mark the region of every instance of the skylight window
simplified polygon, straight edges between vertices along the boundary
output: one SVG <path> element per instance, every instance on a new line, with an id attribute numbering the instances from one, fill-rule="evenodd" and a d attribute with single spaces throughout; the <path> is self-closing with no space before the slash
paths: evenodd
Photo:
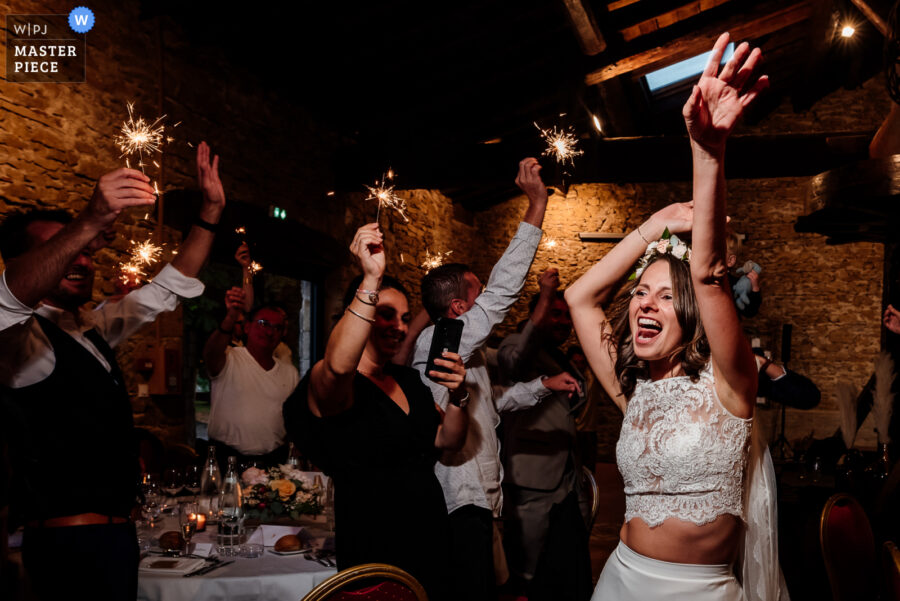
<path id="1" fill-rule="evenodd" d="M 702 72 L 707 63 L 712 50 L 647 74 L 645 79 L 651 93 L 679 82 L 698 77 Z M 734 50 L 734 42 L 728 44 L 722 57 L 721 64 L 723 64 L 732 57 Z"/>

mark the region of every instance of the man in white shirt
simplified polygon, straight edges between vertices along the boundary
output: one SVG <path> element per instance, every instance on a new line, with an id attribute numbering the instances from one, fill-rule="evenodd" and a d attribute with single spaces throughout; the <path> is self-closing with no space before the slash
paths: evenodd
<path id="1" fill-rule="evenodd" d="M 208 255 L 226 199 L 218 175 L 218 156 L 210 163 L 208 145 L 200 143 L 197 154 L 198 177 L 203 196 L 200 212 L 178 255 L 150 283 L 95 311 L 85 309 L 93 291 L 93 253 L 112 233 L 112 224 L 123 209 L 153 205 L 156 197 L 147 177 L 133 169 L 119 169 L 101 177 L 85 209 L 74 219 L 59 211 L 35 211 L 9 216 L 0 227 L 0 250 L 7 268 L 0 278 L 0 379 L 6 414 L 22 434 L 9 449 L 17 484 L 14 502 L 25 522 L 23 561 L 37 597 L 44 599 L 64 598 L 81 590 L 98 599 L 123 599 L 136 597 L 138 553 L 135 528 L 127 519 L 136 497 L 137 457 L 130 400 L 112 348 L 162 312 L 175 309 L 179 297 L 197 297 L 204 287 L 195 277 Z"/>
<path id="2" fill-rule="evenodd" d="M 470 422 L 463 450 L 443 456 L 434 469 L 442 487 L 450 518 L 451 530 L 449 571 L 452 575 L 449 598 L 482 601 L 494 598 L 493 518 L 499 517 L 502 506 L 502 473 L 496 429 L 500 422 L 499 412 L 518 410 L 532 406 L 551 393 L 551 389 L 568 390 L 574 387 L 574 380 L 566 373 L 542 382 L 539 377 L 528 383 L 521 383 L 495 396 L 490 380 L 483 348 L 494 327 L 502 321 L 519 296 L 542 235 L 541 228 L 548 199 L 547 190 L 539 175 L 541 167 L 533 157 L 520 162 L 516 183 L 529 197 L 529 205 L 516 233 L 494 268 L 484 289 L 475 274 L 464 264 L 447 264 L 433 270 L 422 279 L 423 304 L 433 320 L 442 317 L 461 319 L 464 324 L 458 352 L 465 362 Z M 413 366 L 424 374 L 434 329 L 429 325 L 416 340 Z M 439 406 L 446 408 L 449 399 L 446 389 L 423 377 Z"/>
<path id="3" fill-rule="evenodd" d="M 211 381 L 211 406 L 208 431 L 211 443 L 216 445 L 218 456 L 236 455 L 242 462 L 257 460 L 264 464 L 285 463 L 288 453 L 284 445 L 285 431 L 281 406 L 299 382 L 299 374 L 287 355 L 276 353 L 286 329 L 286 316 L 284 311 L 274 306 L 263 306 L 255 310 L 245 324 L 246 342 L 245 346 L 229 346 L 234 326 L 240 318 L 245 305 L 245 292 L 240 288 L 234 287 L 226 293 L 227 314 L 217 330 L 212 333 L 204 349 L 204 358 Z"/>

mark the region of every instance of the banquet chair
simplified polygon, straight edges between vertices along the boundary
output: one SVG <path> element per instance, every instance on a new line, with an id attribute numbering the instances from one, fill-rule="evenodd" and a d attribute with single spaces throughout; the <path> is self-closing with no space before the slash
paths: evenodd
<path id="1" fill-rule="evenodd" d="M 900 601 L 900 551 L 897 546 L 891 541 L 886 541 L 883 546 L 882 560 L 883 570 L 883 593 L 882 598 L 886 601 Z"/>
<path id="2" fill-rule="evenodd" d="M 355 566 L 341 571 L 321 583 L 305 596 L 301 601 L 429 601 L 423 588 L 416 579 L 402 569 L 388 564 L 376 563 L 369 563 Z M 365 588 L 354 590 L 342 590 L 359 581 L 365 581 Z"/>
<path id="3" fill-rule="evenodd" d="M 874 536 L 867 516 L 861 505 L 851 496 L 845 493 L 837 493 L 828 499 L 821 514 L 820 525 L 820 539 L 821 549 L 834 601 L 845 601 L 861 599 L 875 599 L 878 587 L 878 579 Z"/>
<path id="4" fill-rule="evenodd" d="M 591 503 L 590 523 L 588 526 L 588 531 L 593 525 L 599 511 L 599 489 L 594 475 L 590 469 L 585 466 L 582 466 L 582 483 L 585 490 L 589 494 Z"/>

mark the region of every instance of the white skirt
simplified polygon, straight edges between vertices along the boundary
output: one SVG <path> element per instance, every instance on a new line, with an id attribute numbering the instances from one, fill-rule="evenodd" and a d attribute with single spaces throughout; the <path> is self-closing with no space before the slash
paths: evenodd
<path id="1" fill-rule="evenodd" d="M 591 601 L 643 601 L 666 600 L 717 601 L 743 601 L 745 597 L 730 564 L 705 565 L 672 563 L 650 558 L 635 552 L 620 541 L 618 545 L 606 563 L 595 588 Z"/>

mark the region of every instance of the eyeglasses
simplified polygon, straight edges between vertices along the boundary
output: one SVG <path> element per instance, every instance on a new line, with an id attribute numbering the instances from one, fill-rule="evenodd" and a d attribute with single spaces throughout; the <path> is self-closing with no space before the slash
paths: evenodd
<path id="1" fill-rule="evenodd" d="M 258 319 L 254 323 L 263 328 L 267 330 L 271 330 L 279 332 L 283 332 L 285 328 L 285 323 L 276 324 L 264 319 Z"/>

